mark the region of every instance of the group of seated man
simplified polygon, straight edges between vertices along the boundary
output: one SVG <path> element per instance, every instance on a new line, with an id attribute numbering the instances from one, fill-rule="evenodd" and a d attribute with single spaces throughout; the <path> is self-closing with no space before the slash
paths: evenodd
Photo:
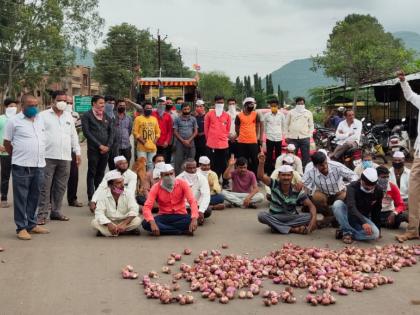
<path id="1" fill-rule="evenodd" d="M 266 156 L 261 152 L 258 156 L 259 163 L 256 175 L 248 169 L 248 162 L 245 158 L 232 156 L 221 179 L 211 169 L 211 160 L 205 156 L 200 157 L 198 163 L 193 159 L 188 159 L 184 162 L 183 171 L 176 178 L 173 166 L 165 163 L 164 156 L 158 154 L 153 159 L 153 169 L 146 171 L 146 161 L 144 157 L 138 158 L 131 171 L 125 158 L 121 155 L 115 158 L 116 169 L 107 173 L 92 198 L 95 215 L 92 224 L 98 235 L 115 236 L 122 234 L 140 234 L 139 226 L 156 236 L 166 234 L 183 234 L 192 235 L 198 226 L 203 224 L 206 218 L 210 217 L 213 210 L 221 210 L 227 207 L 235 207 L 256 209 L 266 198 L 269 203 L 268 211 L 258 213 L 258 221 L 268 226 L 272 232 L 284 234 L 290 233 L 307 234 L 316 229 L 332 226 L 338 228 L 335 236 L 350 244 L 353 240 L 372 240 L 380 237 L 380 229 L 384 227 L 395 229 L 407 220 L 408 178 L 411 172 L 404 165 L 404 154 L 397 151 L 393 157 L 393 167 L 389 169 L 384 166 L 374 164 L 370 153 L 364 153 L 362 163 L 353 171 L 342 164 L 331 160 L 325 150 L 320 150 L 313 154 L 303 173 L 299 157 L 294 154 L 294 148 L 288 147 L 288 151 L 277 158 L 274 172 L 268 176 L 264 170 Z M 230 181 L 230 189 L 222 189 L 220 184 L 223 180 Z M 261 192 L 257 179 L 265 186 L 266 196 Z"/>

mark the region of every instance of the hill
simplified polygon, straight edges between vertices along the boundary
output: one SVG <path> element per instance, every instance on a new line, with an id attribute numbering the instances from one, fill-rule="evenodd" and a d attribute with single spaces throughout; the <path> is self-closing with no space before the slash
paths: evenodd
<path id="1" fill-rule="evenodd" d="M 306 58 L 304 59 L 294 60 L 288 63 L 271 73 L 275 92 L 277 89 L 277 85 L 280 84 L 282 90 L 288 90 L 291 97 L 301 96 L 308 97 L 308 90 L 314 87 L 323 86 L 336 85 L 340 83 L 325 76 L 322 71 L 319 70 L 316 72 L 311 71 L 312 63 L 311 58 Z M 392 33 L 395 37 L 400 38 L 406 47 L 407 48 L 417 50 L 420 54 L 420 37 L 419 33 L 402 31 L 400 32 Z M 265 83 L 263 79 L 263 87 Z"/>

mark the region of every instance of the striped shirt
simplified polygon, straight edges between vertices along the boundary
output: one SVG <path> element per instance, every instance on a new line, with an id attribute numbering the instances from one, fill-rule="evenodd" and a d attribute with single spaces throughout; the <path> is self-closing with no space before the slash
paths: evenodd
<path id="1" fill-rule="evenodd" d="M 358 176 L 354 172 L 342 164 L 338 162 L 332 161 L 328 161 L 328 174 L 324 175 L 320 172 L 317 167 L 314 167 L 305 171 L 303 178 L 303 182 L 305 187 L 311 192 L 318 191 L 322 192 L 328 195 L 334 195 L 344 189 L 344 184 L 343 179 L 346 179 L 348 181 L 358 181 Z"/>

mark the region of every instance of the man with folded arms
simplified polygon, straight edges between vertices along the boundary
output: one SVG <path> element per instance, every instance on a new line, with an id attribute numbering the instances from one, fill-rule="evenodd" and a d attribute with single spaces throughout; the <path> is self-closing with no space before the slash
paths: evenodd
<path id="1" fill-rule="evenodd" d="M 143 208 L 143 213 L 144 219 L 142 223 L 143 228 L 151 233 L 155 236 L 164 235 L 175 235 L 188 234 L 192 236 L 197 227 L 197 220 L 199 216 L 197 202 L 188 183 L 181 179 L 176 179 L 174 169 L 170 164 L 165 164 L 161 169 L 160 175 L 161 179 L 151 189 Z M 157 215 L 153 218 L 152 211 L 155 201 L 160 209 Z M 191 210 L 191 215 L 187 212 L 185 200 L 190 204 Z"/>
<path id="2" fill-rule="evenodd" d="M 120 172 L 113 170 L 106 175 L 107 183 L 107 187 L 104 195 L 98 200 L 95 212 L 95 218 L 91 223 L 93 228 L 98 231 L 96 236 L 116 236 L 127 233 L 137 235 L 141 234 L 138 228 L 140 225 L 141 221 L 139 217 L 139 207 L 132 192 L 127 192 L 124 188 L 124 179 Z"/>

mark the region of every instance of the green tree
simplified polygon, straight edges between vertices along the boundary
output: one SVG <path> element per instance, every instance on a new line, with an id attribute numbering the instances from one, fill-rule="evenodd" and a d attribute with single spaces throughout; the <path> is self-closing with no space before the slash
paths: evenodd
<path id="1" fill-rule="evenodd" d="M 0 89 L 4 95 L 16 96 L 25 87 L 30 89 L 35 87 L 47 72 L 50 81 L 56 81 L 66 74 L 67 70 L 74 60 L 73 46 L 80 46 L 84 51 L 90 38 L 94 39 L 98 37 L 103 21 L 99 16 L 97 10 L 98 0 L 14 0 L 0 6 Z"/>
<path id="2" fill-rule="evenodd" d="M 228 76 L 222 72 L 218 72 L 214 71 L 215 72 L 200 73 L 199 89 L 201 96 L 204 100 L 211 102 L 213 101 L 214 96 L 218 95 L 222 95 L 226 97 L 233 95 L 234 89 L 234 84 L 230 80 Z"/>
<path id="3" fill-rule="evenodd" d="M 145 76 L 159 76 L 157 56 L 157 42 L 152 36 L 149 30 L 140 30 L 136 26 L 125 23 L 118 25 L 112 26 L 103 42 L 103 47 L 97 50 L 94 57 L 95 67 L 93 73 L 94 78 L 104 85 L 106 93 L 117 97 L 128 96 L 135 83 L 135 78 L 140 75 Z M 192 76 L 191 71 L 184 67 L 177 49 L 173 48 L 172 44 L 161 42 L 162 76 L 174 77 L 185 76 Z M 137 73 L 138 66 L 140 66 L 141 73 Z"/>
<path id="4" fill-rule="evenodd" d="M 369 15 L 350 14 L 342 21 L 337 22 L 331 33 L 327 42 L 327 47 L 323 54 L 313 58 L 314 66 L 313 70 L 319 68 L 323 68 L 327 76 L 343 81 L 354 88 L 354 93 L 353 108 L 356 109 L 356 105 L 359 89 L 362 84 L 373 80 L 377 80 L 385 78 L 391 75 L 397 69 L 401 68 L 412 60 L 413 53 L 405 49 L 399 40 L 394 38 L 391 33 L 385 32 L 382 26 L 377 19 Z"/>
<path id="5" fill-rule="evenodd" d="M 308 90 L 309 100 L 309 104 L 315 105 L 317 106 L 321 106 L 324 101 L 325 86 L 321 86 L 319 87 L 315 87 Z"/>
<path id="6" fill-rule="evenodd" d="M 266 89 L 265 90 L 267 95 L 273 94 L 274 93 L 274 89 L 272 79 L 272 75 L 270 74 L 266 76 L 265 81 L 266 85 Z"/>
<path id="7" fill-rule="evenodd" d="M 235 81 L 234 92 L 233 96 L 237 99 L 238 102 L 241 102 L 244 97 L 244 93 L 245 93 L 244 89 L 244 85 L 239 76 L 238 76 Z"/>
<path id="8" fill-rule="evenodd" d="M 252 90 L 251 80 L 250 76 L 245 76 L 244 79 L 244 87 L 245 97 L 250 97 L 254 95 L 253 88 Z"/>

